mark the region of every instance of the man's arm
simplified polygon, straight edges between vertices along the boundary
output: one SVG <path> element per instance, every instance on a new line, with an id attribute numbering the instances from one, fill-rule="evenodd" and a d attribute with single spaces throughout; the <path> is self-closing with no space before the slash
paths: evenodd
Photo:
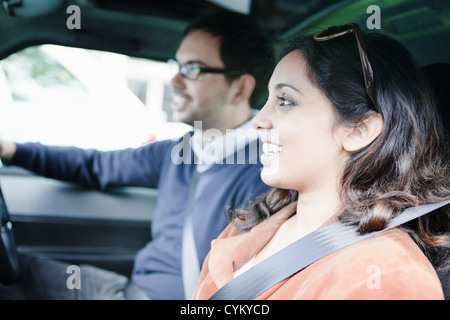
<path id="1" fill-rule="evenodd" d="M 16 151 L 16 145 L 15 143 L 10 141 L 6 141 L 1 138 L 0 139 L 0 158 L 3 159 L 8 160 L 12 159 Z"/>
<path id="2" fill-rule="evenodd" d="M 41 175 L 52 178 L 67 181 L 80 183 L 96 189 L 102 190 L 110 186 L 136 186 L 157 187 L 160 172 L 168 147 L 170 150 L 170 141 L 164 141 L 148 145 L 140 148 L 105 152 L 96 150 L 67 147 L 46 146 L 38 143 L 16 143 L 0 140 L 0 154 L 3 162 L 7 165 L 17 165 Z"/>

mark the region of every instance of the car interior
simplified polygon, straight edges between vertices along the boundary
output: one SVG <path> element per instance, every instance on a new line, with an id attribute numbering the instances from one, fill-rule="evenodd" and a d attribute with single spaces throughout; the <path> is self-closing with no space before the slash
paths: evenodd
<path id="1" fill-rule="evenodd" d="M 400 41 L 410 50 L 435 84 L 445 126 L 449 131 L 450 116 L 448 68 L 450 64 L 450 2 L 437 0 L 386 0 L 376 1 L 356 0 L 250 0 L 240 1 L 218 0 L 57 0 L 1 0 L 0 17 L 0 63 L 12 55 L 34 46 L 53 45 L 115 53 L 129 57 L 163 63 L 173 57 L 181 40 L 184 28 L 199 15 L 219 11 L 235 11 L 254 16 L 261 24 L 277 51 L 287 39 L 297 34 L 311 34 L 330 26 L 356 22 L 365 30 L 382 32 Z M 11 281 L 14 267 L 4 267 L 6 261 L 20 251 L 44 256 L 78 265 L 86 263 L 117 272 L 129 276 L 132 270 L 134 255 L 151 239 L 150 228 L 152 212 L 158 197 L 157 190 L 135 187 L 111 188 L 102 192 L 88 189 L 82 186 L 41 177 L 20 168 L 2 165 L 0 169 L 0 199 L 2 244 L 0 248 L 0 276 L 4 282 Z M 78 130 L 83 131 L 83 124 L 79 123 Z M 0 117 L 4 117 L 3 112 L 0 105 Z"/>

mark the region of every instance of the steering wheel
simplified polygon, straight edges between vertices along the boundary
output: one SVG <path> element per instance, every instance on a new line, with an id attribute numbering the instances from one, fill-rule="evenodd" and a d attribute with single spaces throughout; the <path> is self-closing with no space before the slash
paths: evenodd
<path id="1" fill-rule="evenodd" d="M 1 237 L 0 246 L 0 282 L 4 284 L 12 284 L 17 277 L 19 273 L 19 267 L 18 258 L 13 231 L 13 227 L 10 218 L 3 196 L 2 192 L 0 187 L 0 216 L 1 220 L 0 233 Z"/>

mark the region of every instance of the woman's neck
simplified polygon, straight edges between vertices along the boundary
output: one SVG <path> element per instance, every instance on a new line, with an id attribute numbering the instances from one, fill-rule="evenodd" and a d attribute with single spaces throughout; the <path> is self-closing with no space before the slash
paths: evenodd
<path id="1" fill-rule="evenodd" d="M 338 191 L 337 183 L 333 181 L 312 192 L 306 193 L 299 193 L 299 198 L 297 204 L 297 214 L 293 217 L 296 227 L 301 235 L 305 235 L 316 230 L 329 219 L 338 213 L 338 211 L 341 206 L 341 202 L 340 195 Z"/>
<path id="2" fill-rule="evenodd" d="M 341 204 L 340 198 L 336 181 L 323 186 L 314 192 L 308 193 L 299 193 L 299 198 L 297 202 L 297 212 L 282 225 L 263 249 L 257 254 L 253 264 L 256 264 L 273 254 L 279 251 L 295 241 L 318 229 L 322 225 L 333 216 L 337 214 Z"/>

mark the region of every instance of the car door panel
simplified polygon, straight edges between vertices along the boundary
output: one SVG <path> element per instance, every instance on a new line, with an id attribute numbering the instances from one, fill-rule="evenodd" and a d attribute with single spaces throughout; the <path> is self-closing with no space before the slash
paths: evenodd
<path id="1" fill-rule="evenodd" d="M 86 263 L 128 275 L 131 270 L 135 254 L 151 239 L 150 228 L 152 213 L 156 203 L 157 191 L 149 188 L 128 187 L 124 188 L 113 188 L 103 192 L 87 189 L 79 185 L 38 176 L 21 169 L 1 168 L 0 173 L 0 184 L 13 225 L 18 251 L 27 253 L 43 255 L 53 259 L 66 261 L 72 264 Z"/>

